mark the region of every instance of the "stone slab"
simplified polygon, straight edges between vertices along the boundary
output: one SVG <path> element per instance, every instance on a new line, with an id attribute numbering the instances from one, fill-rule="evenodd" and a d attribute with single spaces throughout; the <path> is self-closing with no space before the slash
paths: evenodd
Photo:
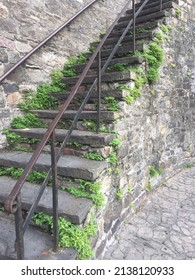
<path id="1" fill-rule="evenodd" d="M 108 163 L 105 161 L 98 161 L 81 158 L 73 156 L 61 156 L 61 157 L 57 165 L 58 167 L 58 174 L 62 176 L 84 179 L 85 180 L 94 180 L 98 178 L 102 171 L 108 167 Z M 32 155 L 31 153 L 24 153 L 14 151 L 16 152 L 4 152 L 0 154 L 0 165 L 5 166 L 10 166 L 24 168 L 29 161 Z M 51 165 L 51 156 L 48 154 L 41 154 L 35 166 L 35 170 L 44 171 L 48 171 Z"/>
<path id="2" fill-rule="evenodd" d="M 106 73 L 102 75 L 102 82 L 110 82 L 123 81 L 127 81 L 131 80 L 131 76 L 130 73 L 124 72 L 112 72 L 110 73 Z M 62 82 L 69 85 L 72 85 L 76 83 L 78 79 L 78 77 L 71 77 L 69 78 L 64 78 L 63 77 Z M 86 76 L 84 79 L 83 83 L 87 84 L 89 83 L 93 83 L 93 81 L 98 77 L 95 75 L 93 76 Z M 123 51 L 125 52 L 129 52 L 131 48 L 131 46 L 125 46 L 127 47 L 123 47 Z M 106 56 L 110 54 L 110 50 L 104 50 L 103 52 L 102 50 L 102 55 Z M 120 48 L 119 51 L 121 50 Z"/>
<path id="3" fill-rule="evenodd" d="M 112 141 L 116 136 L 115 134 L 103 133 L 96 133 L 88 131 L 84 131 L 74 130 L 71 135 L 70 140 L 72 142 L 76 142 L 81 144 L 88 145 L 95 147 L 101 147 Z M 22 137 L 27 138 L 31 138 L 42 139 L 42 138 L 46 131 L 46 129 L 42 128 L 27 128 L 25 129 L 11 129 L 10 132 L 12 132 L 16 133 Z M 56 137 L 56 141 L 63 141 L 67 133 L 67 130 L 61 129 L 56 129 L 55 131 Z"/>
<path id="4" fill-rule="evenodd" d="M 115 260 L 119 260 L 123 259 L 128 260 L 195 260 L 195 184 L 195 167 L 182 170 L 175 175 L 153 192 L 149 193 L 139 211 L 133 215 L 128 215 L 124 222 L 113 237 L 103 254 L 99 259 Z"/>
<path id="5" fill-rule="evenodd" d="M 42 232 L 36 228 L 30 226 L 27 230 L 24 236 L 25 259 L 29 260 L 42 259 L 55 260 L 53 259 L 60 260 L 65 260 L 76 259 L 77 252 L 73 249 L 69 248 L 65 248 L 57 253 L 52 253 L 52 236 L 46 233 Z M 14 221 L 7 216 L 1 213 L 0 218 L 1 238 L 5 239 L 7 244 L 7 250 L 6 254 L 0 254 L 0 260 L 2 259 L 6 260 L 12 259 L 16 259 L 16 253 L 14 249 L 15 237 L 15 226 Z"/>
<path id="6" fill-rule="evenodd" d="M 92 204 L 92 200 L 85 198 L 78 198 L 65 191 L 59 190 L 58 205 L 58 212 L 60 216 L 62 216 L 73 223 L 77 224 L 81 224 L 84 219 L 85 219 L 88 212 Z M 32 204 L 38 193 L 40 186 L 35 184 L 33 184 L 26 182 L 23 187 L 21 192 L 22 196 L 22 206 L 24 210 L 29 210 Z M 52 187 L 47 187 L 44 192 L 36 210 L 38 212 L 42 212 L 52 215 Z M 13 188 L 17 180 L 4 176 L 0 176 L 0 203 L 3 204 Z"/>
<path id="7" fill-rule="evenodd" d="M 55 118 L 56 114 L 57 116 L 58 111 L 54 110 L 31 110 L 32 113 L 37 114 L 40 118 L 51 119 Z M 101 111 L 101 119 L 105 120 L 106 121 L 111 121 L 115 120 L 121 116 L 122 114 L 118 112 L 105 111 Z M 97 118 L 97 112 L 95 111 L 83 111 L 80 117 L 78 118 L 82 120 L 85 119 L 96 120 Z M 77 111 L 71 110 L 67 110 L 63 115 L 61 119 L 74 119 L 75 115 L 76 115 Z M 128 72 L 128 76 L 130 76 L 129 74 Z"/>

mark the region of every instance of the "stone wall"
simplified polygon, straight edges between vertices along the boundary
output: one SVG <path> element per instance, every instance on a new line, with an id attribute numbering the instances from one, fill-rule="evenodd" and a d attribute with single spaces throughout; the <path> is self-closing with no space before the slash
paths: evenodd
<path id="1" fill-rule="evenodd" d="M 12 118 L 16 115 L 20 113 L 17 107 L 22 92 L 27 89 L 35 89 L 38 83 L 49 82 L 51 71 L 55 69 L 61 69 L 68 57 L 87 50 L 91 42 L 96 40 L 101 32 L 105 32 L 115 18 L 118 13 L 123 7 L 127 0 L 112 1 L 114 0 L 99 0 L 82 15 L 77 18 L 68 28 L 66 28 L 56 36 L 45 46 L 38 51 L 21 67 L 12 74 L 0 87 L 0 133 L 4 127 L 8 127 Z M 0 5 L 0 76 L 11 66 L 14 64 L 47 36 L 73 15 L 92 0 L 36 0 L 32 1 L 26 0 L 1 0 Z M 0 148 L 5 143 L 5 139 L 3 135 L 0 138 Z"/>
<path id="2" fill-rule="evenodd" d="M 119 121 L 113 127 L 119 134 L 123 141 L 118 153 L 118 161 L 119 175 L 110 174 L 105 174 L 101 180 L 106 198 L 106 204 L 104 209 L 98 213 L 99 229 L 99 239 L 94 247 L 98 257 L 106 245 L 112 240 L 112 236 L 127 214 L 139 211 L 139 208 L 148 191 L 153 188 L 158 187 L 169 176 L 184 167 L 184 163 L 190 163 L 195 154 L 195 63 L 195 20 L 190 0 L 188 5 L 181 5 L 182 13 L 179 19 L 173 17 L 167 19 L 167 23 L 170 29 L 169 34 L 169 40 L 164 42 L 165 58 L 164 63 L 161 69 L 161 76 L 157 83 L 153 86 L 143 88 L 143 93 L 142 97 L 137 99 L 132 105 L 128 105 L 123 102 L 119 103 L 125 117 Z M 162 174 L 152 178 L 149 174 L 149 166 L 162 169 Z M 119 189 L 121 194 L 121 198 L 117 200 L 116 196 Z"/>

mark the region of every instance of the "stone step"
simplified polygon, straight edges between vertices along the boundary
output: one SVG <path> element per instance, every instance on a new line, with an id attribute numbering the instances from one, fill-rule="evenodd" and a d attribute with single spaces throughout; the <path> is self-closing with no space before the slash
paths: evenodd
<path id="1" fill-rule="evenodd" d="M 159 0 L 149 0 L 143 9 L 143 10 L 151 8 L 155 6 L 158 6 L 159 4 Z M 177 4 L 180 2 L 177 0 L 162 0 L 163 5 L 167 3 L 168 2 L 173 2 Z M 144 3 L 142 2 L 137 3 L 135 4 L 136 10 Z M 130 9 L 125 12 L 130 13 L 132 12 L 132 9 Z"/>
<path id="2" fill-rule="evenodd" d="M 89 160 L 89 159 L 72 156 L 61 156 L 61 157 L 57 164 L 58 168 L 58 174 L 62 176 L 67 177 L 76 178 L 85 180 L 92 181 L 96 180 L 100 175 L 102 171 L 108 167 L 108 163 L 105 161 L 101 161 Z M 31 153 L 25 153 L 13 151 L 14 152 L 2 152 L 0 155 L 0 165 L 3 166 L 9 167 L 11 166 L 15 168 L 25 168 L 30 159 L 32 155 Z M 50 154 L 41 154 L 37 162 L 34 167 L 34 170 L 41 171 L 48 171 L 51 165 L 51 158 Z"/>
<path id="3" fill-rule="evenodd" d="M 121 90 L 110 89 L 109 91 L 107 90 L 102 90 L 101 95 L 102 99 L 103 98 L 110 96 L 111 96 L 118 100 L 122 100 L 124 97 L 123 91 Z M 61 93 L 55 92 L 57 93 L 50 93 L 50 95 L 58 99 L 60 104 L 60 102 L 63 103 L 65 101 L 70 93 L 71 92 L 59 92 Z M 93 101 L 97 100 L 97 91 L 95 90 L 93 91 L 92 92 L 90 99 L 89 97 L 89 102 L 93 102 Z M 84 92 L 78 92 L 76 96 L 80 99 L 84 99 L 87 93 L 89 93 L 86 91 L 82 91 Z"/>
<path id="4" fill-rule="evenodd" d="M 121 55 L 125 56 L 130 53 L 132 53 L 133 49 L 133 43 L 132 43 L 125 46 L 119 46 L 115 53 L 114 57 Z M 109 56 L 111 53 L 113 49 L 111 47 L 110 49 L 106 49 L 105 51 L 104 48 L 101 52 L 101 57 L 104 58 L 109 57 Z M 143 51 L 144 49 L 144 44 L 139 42 L 137 43 L 136 44 L 136 50 Z M 92 54 L 90 53 L 86 53 L 85 56 L 86 58 L 90 58 Z"/>
<path id="5" fill-rule="evenodd" d="M 134 79 L 134 77 L 133 73 L 127 72 L 112 72 L 108 73 L 109 72 L 102 74 L 102 79 L 101 79 L 104 84 L 104 82 L 111 83 L 121 81 L 130 81 Z M 62 80 L 61 81 L 67 85 L 75 85 L 78 80 L 79 77 L 77 76 L 75 77 L 70 77 L 62 78 Z M 90 76 L 86 76 L 84 79 L 82 84 L 92 84 L 95 80 L 97 77 L 96 75 L 92 75 Z"/>
<path id="6" fill-rule="evenodd" d="M 134 65 L 143 63 L 145 61 L 144 58 L 140 57 L 132 56 L 129 56 L 125 57 L 121 57 L 112 59 L 108 67 L 115 65 L 115 64 L 124 63 L 127 65 Z M 81 71 L 85 70 L 84 69 L 86 65 L 86 63 L 84 64 L 80 64 L 76 65 L 73 67 L 78 74 L 83 72 Z M 91 67 L 90 69 L 97 69 L 97 62 L 94 62 Z M 102 68 L 107 60 L 102 60 L 101 63 Z"/>
<path id="7" fill-rule="evenodd" d="M 151 31 L 158 27 L 159 26 L 159 22 L 158 20 L 154 20 L 156 21 L 148 22 L 144 23 L 136 24 L 136 30 L 135 28 L 137 35 L 139 32 L 139 30 L 143 30 Z M 117 30 L 113 30 L 109 36 L 107 37 L 109 38 L 118 37 L 122 35 L 122 33 L 127 25 L 123 26 L 125 27 L 120 28 Z M 133 30 L 132 26 L 131 28 L 130 26 L 129 32 L 132 32 Z M 100 39 L 101 38 L 105 35 L 100 35 Z M 143 31 L 141 31 L 142 34 Z"/>
<path id="8" fill-rule="evenodd" d="M 149 32 L 145 32 L 138 34 L 137 33 L 135 38 L 136 40 L 137 41 L 141 40 L 146 39 L 144 40 L 149 39 L 151 40 L 153 38 L 154 34 L 154 32 L 150 31 Z M 120 37 L 121 36 L 117 37 L 108 38 L 105 43 L 103 47 L 103 49 L 108 48 L 108 46 L 113 45 L 113 48 L 118 41 Z M 133 39 L 133 37 L 129 34 L 125 36 L 121 44 L 124 45 L 128 43 L 132 43 Z M 97 42 L 91 44 L 92 47 L 96 47 L 99 43 Z"/>
<path id="9" fill-rule="evenodd" d="M 163 11 L 155 13 L 140 17 L 136 19 L 136 24 L 145 23 L 149 21 L 152 21 L 161 19 L 168 16 L 168 12 L 166 11 Z M 125 20 L 124 18 L 124 20 L 119 22 L 119 23 L 115 25 L 114 30 L 116 30 L 127 27 L 127 26 L 129 22 L 129 20 Z"/>
<path id="10" fill-rule="evenodd" d="M 73 130 L 69 141 L 71 142 L 75 142 L 84 145 L 88 145 L 94 147 L 102 147 L 108 145 L 116 136 L 115 134 L 103 133 L 98 133 L 87 131 L 85 131 Z M 27 129 L 10 129 L 10 132 L 14 132 L 22 137 L 32 139 L 42 139 L 42 138 L 46 131 L 46 129 L 42 128 L 29 128 Z M 67 130 L 61 129 L 56 129 L 55 132 L 56 137 L 56 141 L 61 142 L 63 141 L 67 133 Z"/>
<path id="11" fill-rule="evenodd" d="M 160 11 L 160 1 L 158 0 L 158 1 L 151 3 L 145 6 L 143 10 L 142 10 L 137 18 L 141 17 L 142 16 L 148 15 L 152 13 L 155 13 Z M 171 1 L 165 1 L 167 2 L 163 3 L 162 8 L 163 10 L 168 9 L 174 8 L 175 6 L 173 2 Z M 120 23 L 120 21 L 129 20 L 132 18 L 132 14 L 133 14 L 132 10 L 127 10 L 127 15 L 123 17 L 122 16 L 119 20 Z"/>
<path id="12" fill-rule="evenodd" d="M 75 249 L 65 248 L 55 253 L 52 250 L 53 242 L 53 238 L 51 235 L 44 232 L 33 226 L 29 226 L 24 236 L 25 258 L 27 260 L 75 260 L 77 256 L 77 253 Z M 4 213 L 0 213 L 0 226 L 1 230 L 0 247 L 0 260 L 16 260 L 16 253 L 14 249 L 15 247 L 15 226 L 13 218 Z"/>
<path id="13" fill-rule="evenodd" d="M 59 195 L 58 204 L 59 208 L 58 210 L 58 214 L 71 222 L 75 224 L 81 224 L 86 217 L 87 214 L 92 205 L 92 200 L 85 198 L 79 198 L 72 195 L 66 191 L 59 190 Z M 21 191 L 22 199 L 22 208 L 27 211 L 29 210 L 35 198 L 39 191 L 40 187 L 39 185 L 30 183 L 26 181 Z M 42 212 L 49 215 L 52 215 L 52 188 L 48 186 L 45 190 L 43 195 L 36 209 L 36 212 Z M 5 176 L 0 176 L 0 204 L 4 204 L 6 199 L 13 188 L 16 182 L 17 181 L 13 179 Z"/>
<path id="14" fill-rule="evenodd" d="M 31 110 L 31 112 L 36 114 L 42 119 L 55 119 L 53 118 L 57 115 L 58 111 L 54 110 Z M 121 112 L 103 111 L 101 113 L 101 119 L 108 122 L 113 121 L 123 116 Z M 84 111 L 81 113 L 81 117 L 80 115 L 79 120 L 87 120 L 85 119 L 96 120 L 97 118 L 97 112 L 95 111 Z M 74 119 L 75 115 L 76 115 L 77 111 L 72 110 L 68 110 L 63 114 L 62 119 L 70 120 Z"/>

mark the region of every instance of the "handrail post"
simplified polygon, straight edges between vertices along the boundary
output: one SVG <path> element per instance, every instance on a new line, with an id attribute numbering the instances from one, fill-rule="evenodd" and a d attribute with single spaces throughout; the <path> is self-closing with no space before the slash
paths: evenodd
<path id="1" fill-rule="evenodd" d="M 162 11 L 162 0 L 160 0 L 160 11 Z"/>
<path id="2" fill-rule="evenodd" d="M 56 142 L 55 138 L 55 130 L 54 130 L 51 135 L 51 160 L 52 178 L 52 193 L 53 211 L 53 232 L 54 238 L 53 251 L 56 252 L 58 248 L 58 196 L 57 177 L 57 163 L 56 159 L 55 142 Z"/>
<path id="3" fill-rule="evenodd" d="M 17 209 L 15 215 L 15 230 L 16 234 L 15 247 L 17 255 L 17 259 L 19 260 L 23 260 L 24 258 L 24 242 L 23 225 L 22 208 L 21 198 L 21 194 L 20 192 L 16 199 L 17 207 Z"/>
<path id="4" fill-rule="evenodd" d="M 97 56 L 97 97 L 98 101 L 97 106 L 97 133 L 99 133 L 100 126 L 101 110 L 101 49 L 100 49 Z"/>
<path id="5" fill-rule="evenodd" d="M 135 0 L 133 0 L 132 4 L 133 6 L 133 53 L 135 53 L 135 30 L 136 22 L 135 24 L 136 19 L 135 14 Z"/>

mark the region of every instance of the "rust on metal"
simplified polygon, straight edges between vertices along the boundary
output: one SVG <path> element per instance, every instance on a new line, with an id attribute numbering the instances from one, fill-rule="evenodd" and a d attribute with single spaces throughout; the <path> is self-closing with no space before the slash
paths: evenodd
<path id="1" fill-rule="evenodd" d="M 5 202 L 5 210 L 9 213 L 15 213 L 17 224 L 18 225 L 17 234 L 18 244 L 24 245 L 21 239 L 21 232 L 24 233 L 28 226 L 33 214 L 50 179 L 52 174 L 53 190 L 53 206 L 54 228 L 54 250 L 57 250 L 58 238 L 58 205 L 57 182 L 57 163 L 62 153 L 65 146 L 68 141 L 73 130 L 85 105 L 88 101 L 94 87 L 97 86 L 98 103 L 97 108 L 97 133 L 99 130 L 101 109 L 100 111 L 101 103 L 101 77 L 109 65 L 117 50 L 127 33 L 130 27 L 133 25 L 133 44 L 134 46 L 133 51 L 135 51 L 135 36 L 136 18 L 148 2 L 150 0 L 140 1 L 137 7 L 134 0 L 129 0 L 126 4 L 96 48 L 78 79 L 75 85 L 72 89 L 69 95 L 56 116 L 49 126 L 38 146 L 29 161 L 21 176 L 16 183 Z M 43 150 L 45 145 L 51 139 L 51 167 L 33 203 L 23 224 L 22 231 L 21 230 L 21 205 L 20 194 L 27 177 L 37 161 Z M 93 83 L 90 88 L 77 112 L 72 124 L 59 150 L 56 155 L 55 148 L 55 129 L 62 116 L 77 93 L 78 90 L 91 67 L 94 63 L 97 59 L 97 78 L 95 78 Z M 133 5 L 133 13 L 132 18 L 127 25 L 119 39 L 104 64 L 102 66 L 101 55 L 102 47 L 113 30 L 119 19 L 126 11 L 131 2 Z M 22 59 L 11 69 L 0 78 L 0 82 L 3 80 L 38 49 L 44 45 L 60 31 L 94 3 L 98 0 L 94 0 L 87 5 L 68 21 L 66 22 L 49 36 L 32 51 Z M 18 254 L 19 258 L 23 258 L 23 247 Z M 162 9 L 162 0 L 160 0 L 160 9 Z"/>

